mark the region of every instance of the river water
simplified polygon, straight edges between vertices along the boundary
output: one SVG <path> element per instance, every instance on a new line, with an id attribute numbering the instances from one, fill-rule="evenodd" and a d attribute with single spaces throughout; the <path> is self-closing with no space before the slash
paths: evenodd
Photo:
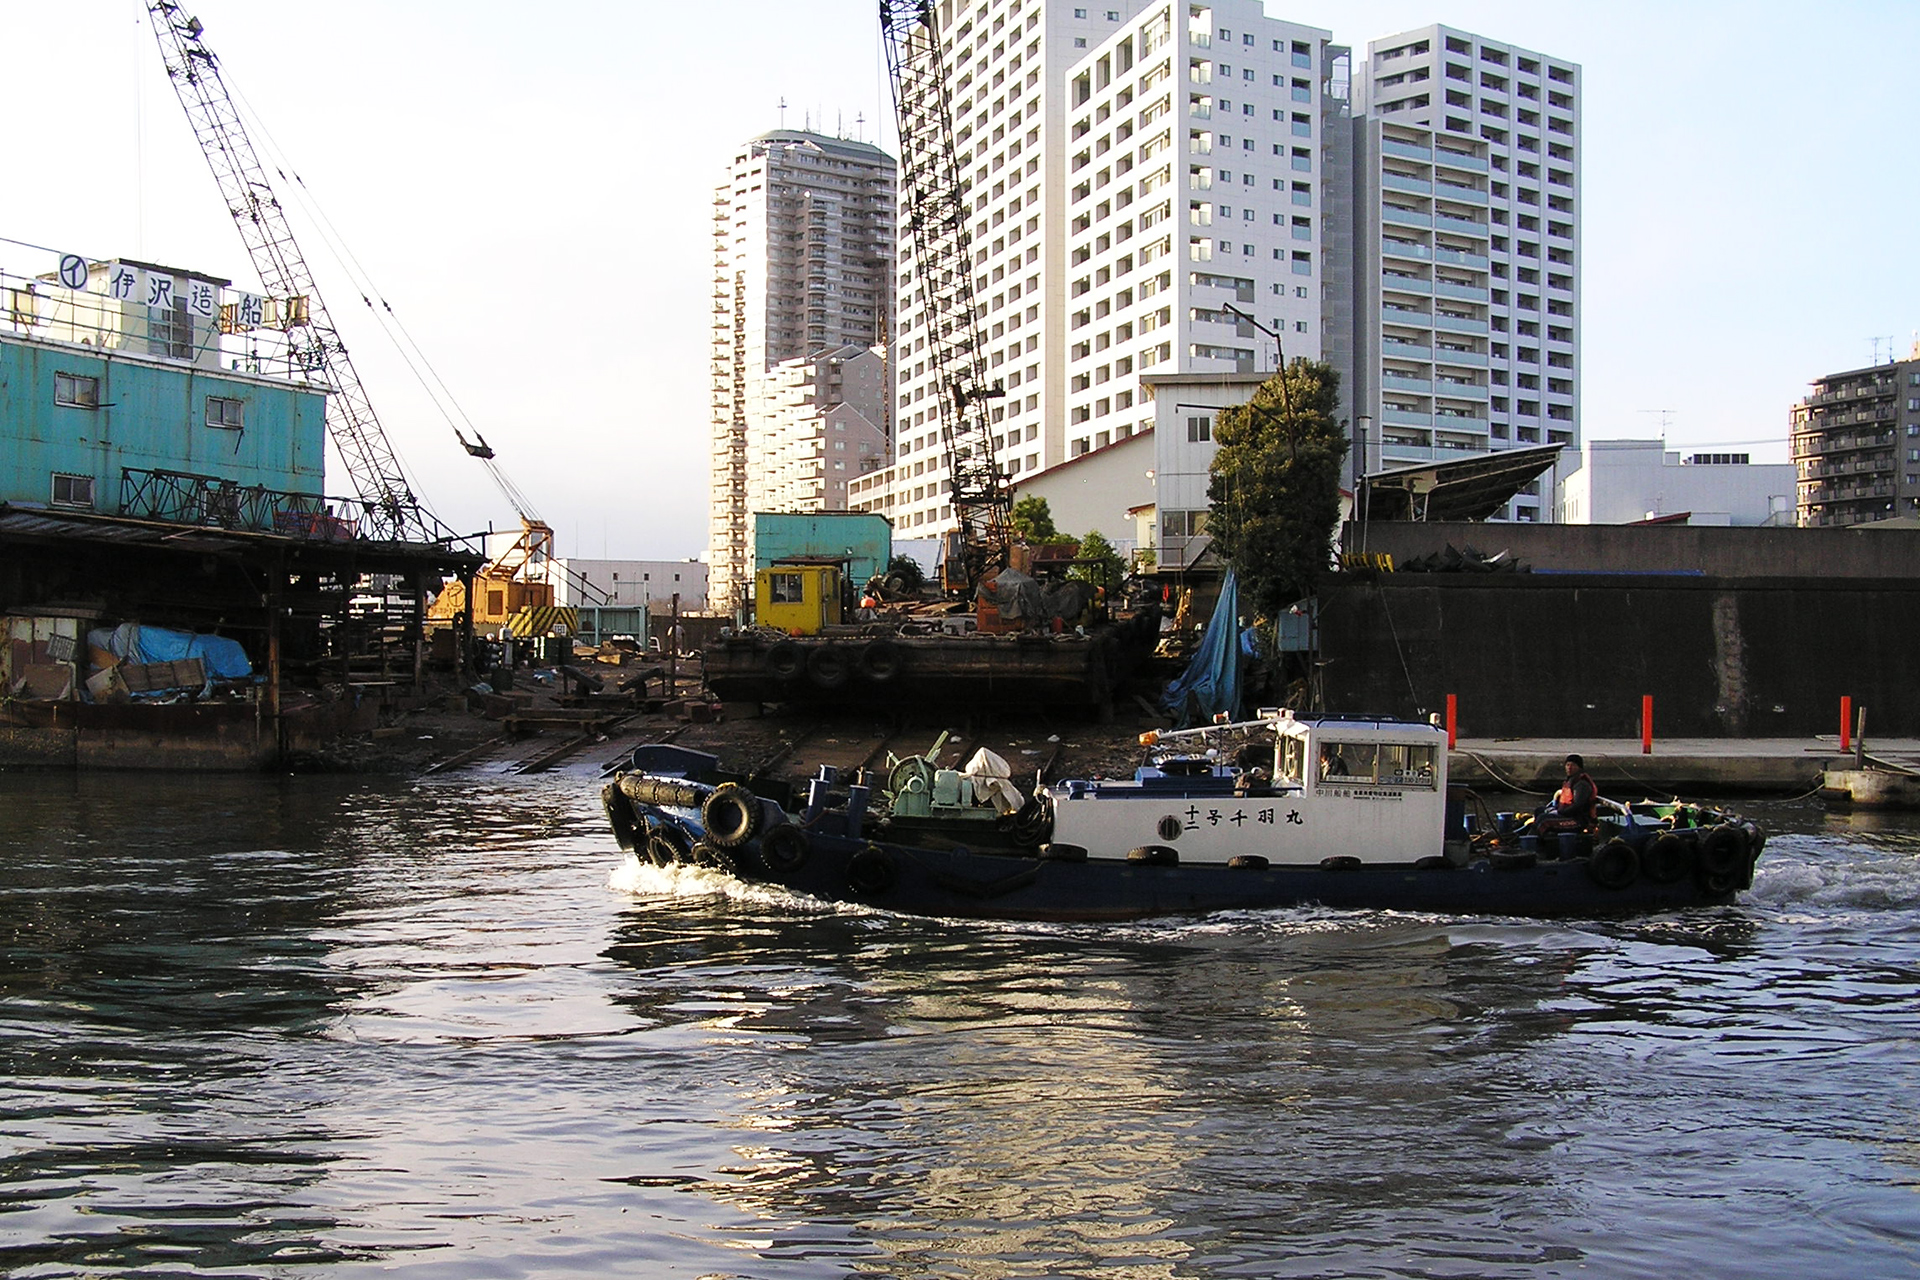
<path id="1" fill-rule="evenodd" d="M 623 863 L 583 780 L 432 781 L 9 775 L 0 787 L 0 1274 L 19 1276 L 396 1274 L 420 1276 L 955 1277 L 1177 1277 L 1916 1276 L 1920 1267 L 1920 820 L 1831 817 L 1804 803 L 1746 805 L 1774 832 L 1755 888 L 1734 908 L 1626 923 L 1574 924 L 1291 911 L 1101 928 L 933 922 L 822 907 Z"/>

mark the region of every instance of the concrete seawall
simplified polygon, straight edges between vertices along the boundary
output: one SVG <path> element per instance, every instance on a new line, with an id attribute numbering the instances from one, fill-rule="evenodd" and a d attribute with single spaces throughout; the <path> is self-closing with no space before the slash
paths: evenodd
<path id="1" fill-rule="evenodd" d="M 1729 578 L 1650 572 L 1642 574 L 1465 574 L 1385 573 L 1372 580 L 1343 574 L 1323 593 L 1319 629 L 1326 707 L 1341 712 L 1385 712 L 1419 719 L 1444 710 L 1448 694 L 1457 696 L 1459 732 L 1479 737 L 1638 738 L 1642 696 L 1653 696 L 1656 735 L 1694 738 L 1773 739 L 1837 732 L 1842 696 L 1867 709 L 1869 735 L 1920 735 L 1920 683 L 1911 679 L 1916 635 L 1920 635 L 1920 579 L 1847 577 Z"/>
<path id="2" fill-rule="evenodd" d="M 1804 795 L 1818 787 L 1822 773 L 1829 768 L 1852 768 L 1855 753 L 1840 751 L 1836 737 L 1821 738 L 1715 739 L 1657 740 L 1652 754 L 1643 754 L 1639 740 L 1552 738 L 1512 739 L 1460 738 L 1449 756 L 1449 779 L 1483 790 L 1546 793 L 1560 784 L 1566 754 L 1579 753 L 1601 794 L 1623 798 L 1679 794 L 1689 796 L 1747 794 L 1786 797 Z M 1871 757 L 1900 762 L 1920 759 L 1920 739 L 1886 739 L 1869 743 Z"/>

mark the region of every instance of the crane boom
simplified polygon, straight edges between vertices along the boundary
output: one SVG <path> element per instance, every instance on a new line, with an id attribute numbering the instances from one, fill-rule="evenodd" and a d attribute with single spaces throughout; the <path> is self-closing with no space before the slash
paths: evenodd
<path id="1" fill-rule="evenodd" d="M 914 256 L 914 277 L 923 295 L 929 364 L 938 369 L 937 402 L 967 587 L 1008 563 L 1011 498 L 998 465 L 988 401 L 1004 393 L 986 383 L 984 346 L 977 313 L 965 190 L 956 158 L 948 77 L 931 0 L 880 0 L 880 16 L 898 123 L 905 213 Z M 949 583 L 955 577 L 949 554 Z"/>
<path id="2" fill-rule="evenodd" d="M 326 400 L 325 425 L 351 477 L 374 536 L 394 540 L 435 540 L 440 524 L 414 494 L 326 310 L 278 200 L 221 75 L 217 58 L 202 42 L 202 24 L 171 0 L 154 0 L 146 6 L 169 77 L 262 283 L 269 293 L 286 300 L 305 299 L 304 319 L 296 306 L 282 311 L 289 347 L 299 365 L 327 380 L 332 389 Z M 293 329 L 305 329 L 303 341 L 295 343 Z"/>

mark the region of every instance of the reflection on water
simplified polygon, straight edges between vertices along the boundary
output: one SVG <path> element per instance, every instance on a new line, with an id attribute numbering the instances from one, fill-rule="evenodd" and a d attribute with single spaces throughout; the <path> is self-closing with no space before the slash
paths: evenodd
<path id="1" fill-rule="evenodd" d="M 843 911 L 618 858 L 585 785 L 527 781 L 443 787 L 352 779 L 0 779 L 0 1270 L 23 1275 L 280 1274 L 318 1265 L 453 1275 L 700 1274 L 718 1276 L 1493 1276 L 1790 1273 L 1839 1255 L 1854 1276 L 1910 1275 L 1917 1226 L 1914 1163 L 1920 826 L 1777 806 L 1760 881 L 1739 908 L 1607 925 L 1289 911 L 1109 927 L 992 926 Z"/>

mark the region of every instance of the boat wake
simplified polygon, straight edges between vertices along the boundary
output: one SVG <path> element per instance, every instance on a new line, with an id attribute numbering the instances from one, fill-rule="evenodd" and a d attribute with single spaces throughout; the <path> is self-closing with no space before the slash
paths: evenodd
<path id="1" fill-rule="evenodd" d="M 820 914 L 853 911 L 863 914 L 888 914 L 861 907 L 823 902 L 768 883 L 746 881 L 716 869 L 685 864 L 660 867 L 628 853 L 608 875 L 608 888 L 629 897 L 720 898 L 751 905 Z"/>
<path id="2" fill-rule="evenodd" d="M 1863 857 L 1856 849 L 1853 856 L 1843 861 L 1795 851 L 1797 855 L 1762 861 L 1752 890 L 1742 898 L 1771 907 L 1809 906 L 1861 910 L 1890 911 L 1920 909 L 1920 860 L 1908 855 L 1877 854 Z"/>

